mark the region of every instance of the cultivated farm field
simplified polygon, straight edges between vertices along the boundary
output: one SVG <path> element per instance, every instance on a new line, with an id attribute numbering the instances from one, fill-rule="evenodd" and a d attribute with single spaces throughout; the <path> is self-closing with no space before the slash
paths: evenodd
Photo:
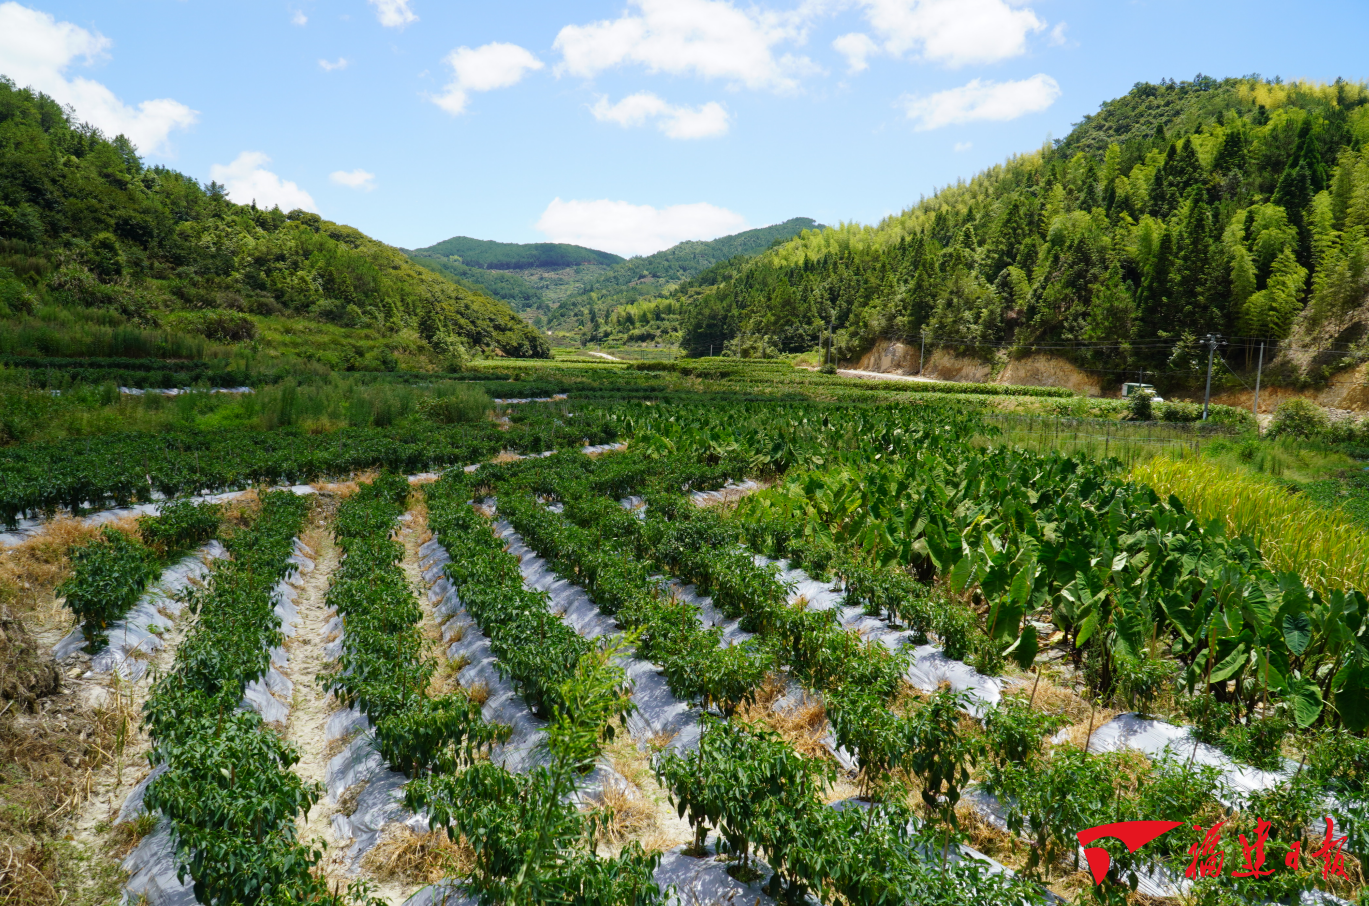
<path id="1" fill-rule="evenodd" d="M 1057 389 L 967 384 L 883 384 L 798 370 L 785 361 L 707 360 L 668 362 L 489 361 L 458 374 L 260 386 L 252 399 L 190 394 L 188 403 L 147 403 L 92 392 L 11 391 L 41 422 L 32 441 L 0 448 L 0 591 L 7 662 L 0 730 L 11 764 L 0 788 L 9 862 L 0 871 L 5 902 L 520 904 L 790 903 L 913 904 L 1369 902 L 1361 861 L 1369 854 L 1369 522 L 1362 515 L 1356 435 L 1260 434 L 1233 409 L 1206 424 L 1131 421 L 1125 407 L 1089 404 Z"/>

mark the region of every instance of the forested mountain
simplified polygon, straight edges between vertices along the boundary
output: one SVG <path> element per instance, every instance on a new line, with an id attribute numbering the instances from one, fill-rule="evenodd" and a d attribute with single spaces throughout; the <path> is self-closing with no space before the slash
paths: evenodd
<path id="1" fill-rule="evenodd" d="M 971 354 L 1046 345 L 1068 348 L 1079 364 L 1173 372 L 1194 356 L 1192 337 L 1212 332 L 1243 338 L 1284 340 L 1293 330 L 1327 326 L 1341 343 L 1358 338 L 1351 314 L 1369 294 L 1369 88 L 1356 82 L 1319 85 L 1246 77 L 1221 81 L 1201 76 L 1191 81 L 1140 85 L 1077 124 L 1067 138 L 952 186 L 871 228 L 854 225 L 809 232 L 753 260 L 723 266 L 702 286 L 681 286 L 692 295 L 683 315 L 683 344 L 691 354 L 705 354 L 742 335 L 771 337 L 785 351 L 813 349 L 832 318 L 840 354 L 858 356 L 878 337 L 916 339 L 922 332 Z"/>
<path id="2" fill-rule="evenodd" d="M 595 321 L 604 319 L 616 309 L 654 295 L 723 261 L 739 257 L 753 257 L 780 241 L 791 239 L 806 230 L 821 229 L 811 218 L 794 218 L 782 223 L 705 241 L 687 241 L 651 255 L 629 259 L 586 281 L 560 304 L 545 312 L 545 322 L 548 326 L 565 328 L 579 325 L 588 328 L 592 309 Z"/>
<path id="3" fill-rule="evenodd" d="M 470 267 L 488 270 L 519 270 L 533 268 L 563 268 L 586 264 L 612 265 L 624 262 L 624 258 L 615 254 L 564 243 L 535 243 L 527 244 L 507 243 L 463 237 L 454 237 L 414 252 L 446 258 L 459 258 L 461 263 Z"/>
<path id="4" fill-rule="evenodd" d="M 406 252 L 414 262 L 505 301 L 537 327 L 596 341 L 612 338 L 624 342 L 674 342 L 678 334 L 678 313 L 683 307 L 675 300 L 663 305 L 653 297 L 723 261 L 754 257 L 777 243 L 822 226 L 808 218 L 794 218 L 783 223 L 705 241 L 687 241 L 651 255 L 628 259 L 578 246 L 547 243 L 519 245 L 457 237 L 429 247 Z M 639 322 L 652 325 L 639 331 Z"/>
<path id="5" fill-rule="evenodd" d="M 125 137 L 109 139 L 46 96 L 22 89 L 0 76 L 0 319 L 19 319 L 57 310 L 73 312 L 66 320 L 105 319 L 113 324 L 198 331 L 217 341 L 252 339 L 260 317 L 292 318 L 410 338 L 438 359 L 474 346 L 520 356 L 547 356 L 547 343 L 502 303 L 412 264 L 400 251 L 306 211 L 263 210 L 230 202 L 218 184 L 205 185 L 166 167 L 147 167 Z"/>

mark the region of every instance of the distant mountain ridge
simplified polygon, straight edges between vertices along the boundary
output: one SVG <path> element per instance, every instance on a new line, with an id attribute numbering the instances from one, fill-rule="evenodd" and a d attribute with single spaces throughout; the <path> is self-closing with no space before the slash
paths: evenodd
<path id="1" fill-rule="evenodd" d="M 800 218 L 707 241 L 689 240 L 653 254 L 626 259 L 610 253 L 564 243 L 505 243 L 458 236 L 421 249 L 405 250 L 412 262 L 439 273 L 467 287 L 506 302 L 540 329 L 589 330 L 591 308 L 595 325 L 622 308 L 666 291 L 726 261 L 749 259 L 808 230 L 821 230 L 825 227 L 810 218 Z"/>
<path id="2" fill-rule="evenodd" d="M 591 264 L 611 266 L 627 260 L 621 256 L 576 245 L 560 243 L 508 243 L 457 236 L 425 248 L 411 250 L 415 253 L 448 258 L 457 257 L 465 266 L 488 270 L 520 270 L 532 268 L 563 268 Z"/>

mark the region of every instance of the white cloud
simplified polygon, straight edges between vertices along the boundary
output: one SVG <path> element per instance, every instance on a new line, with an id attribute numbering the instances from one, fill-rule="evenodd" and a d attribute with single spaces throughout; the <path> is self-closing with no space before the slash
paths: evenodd
<path id="1" fill-rule="evenodd" d="M 0 71 L 21 87 L 31 87 L 75 108 L 78 116 L 94 125 L 111 137 L 124 134 L 145 153 L 166 153 L 167 138 L 172 130 L 191 126 L 198 118 L 198 113 L 182 103 L 166 98 L 141 102 L 136 108 L 126 105 L 101 83 L 80 77 L 69 79 L 65 71 L 80 57 L 88 66 L 100 58 L 111 45 L 109 39 L 68 22 L 58 22 L 52 15 L 25 7 L 15 2 L 0 3 Z"/>
<path id="2" fill-rule="evenodd" d="M 553 46 L 563 56 L 557 70 L 588 79 L 612 67 L 629 64 L 641 65 L 650 72 L 723 79 L 749 88 L 792 89 L 798 86 L 794 75 L 813 68 L 807 58 L 775 55 L 775 47 L 784 42 L 803 42 L 808 18 L 816 7 L 808 4 L 791 13 L 778 13 L 757 8 L 740 9 L 727 0 L 629 0 L 636 11 L 625 11 L 619 18 L 585 25 L 568 25 L 560 31 Z"/>
<path id="3" fill-rule="evenodd" d="M 996 62 L 1025 53 L 1027 36 L 1045 29 L 1046 23 L 1018 0 L 856 0 L 864 8 L 866 18 L 872 29 L 883 42 L 882 49 L 895 57 L 912 52 L 929 61 L 953 67 L 969 64 Z"/>
<path id="4" fill-rule="evenodd" d="M 689 239 L 707 240 L 743 230 L 747 225 L 744 217 L 734 212 L 706 203 L 678 205 L 658 209 L 648 205 L 635 205 L 624 201 L 598 200 L 588 201 L 580 200 L 562 201 L 558 196 L 549 205 L 535 226 L 552 241 L 569 243 L 610 251 L 627 256 L 650 254 Z"/>
<path id="5" fill-rule="evenodd" d="M 463 46 L 451 52 L 444 60 L 453 69 L 453 78 L 442 94 L 432 100 L 454 116 L 465 112 L 470 92 L 481 92 L 514 86 L 529 72 L 542 69 L 545 65 L 528 50 L 513 44 L 496 42 L 473 49 Z"/>
<path id="6" fill-rule="evenodd" d="M 325 71 L 330 72 L 347 68 L 351 62 L 345 58 L 340 57 L 335 61 L 329 61 L 321 58 L 318 62 L 319 66 Z"/>
<path id="7" fill-rule="evenodd" d="M 410 0 L 367 0 L 375 8 L 378 20 L 382 26 L 401 28 L 419 19 L 409 7 Z"/>
<path id="8" fill-rule="evenodd" d="M 265 169 L 265 165 L 270 164 L 270 157 L 260 152 L 243 151 L 230 165 L 214 164 L 210 170 L 211 179 L 224 184 L 228 198 L 238 204 L 249 204 L 255 202 L 258 207 L 268 209 L 276 205 L 286 212 L 298 208 L 317 212 L 317 207 L 310 194 L 293 182 L 284 180 L 274 173 Z"/>
<path id="9" fill-rule="evenodd" d="M 291 20 L 292 24 L 299 26 L 305 26 L 308 21 L 307 15 L 301 11 L 297 10 L 293 13 Z"/>
<path id="10" fill-rule="evenodd" d="M 730 125 L 730 116 L 725 108 L 717 102 L 710 102 L 696 108 L 671 105 L 651 92 L 639 92 L 611 105 L 606 97 L 600 97 L 591 110 L 596 119 L 602 122 L 613 122 L 624 127 L 641 126 L 649 120 L 656 120 L 659 129 L 670 138 L 691 139 L 713 137 L 726 134 Z"/>
<path id="11" fill-rule="evenodd" d="M 832 42 L 832 46 L 847 59 L 849 73 L 854 74 L 862 71 L 868 68 L 868 58 L 878 53 L 879 47 L 868 35 L 861 33 L 850 33 L 839 37 Z"/>
<path id="12" fill-rule="evenodd" d="M 917 129 L 921 131 L 939 128 L 944 126 L 975 121 L 1005 121 L 1047 109 L 1061 94 L 1058 83 L 1048 75 L 1039 74 L 1028 79 L 1000 83 L 976 79 L 963 86 L 924 97 L 904 96 L 899 102 L 905 109 L 909 118 L 918 122 Z"/>
<path id="13" fill-rule="evenodd" d="M 370 191 L 375 188 L 375 174 L 359 168 L 352 171 L 336 171 L 330 174 L 330 179 L 333 183 L 356 189 Z"/>
<path id="14" fill-rule="evenodd" d="M 1069 42 L 1066 35 L 1067 24 L 1063 21 L 1056 24 L 1051 30 L 1049 34 L 1049 43 L 1053 46 L 1062 46 Z"/>
<path id="15" fill-rule="evenodd" d="M 958 142 L 953 146 L 953 150 L 958 153 L 970 150 L 973 146 L 973 142 Z"/>

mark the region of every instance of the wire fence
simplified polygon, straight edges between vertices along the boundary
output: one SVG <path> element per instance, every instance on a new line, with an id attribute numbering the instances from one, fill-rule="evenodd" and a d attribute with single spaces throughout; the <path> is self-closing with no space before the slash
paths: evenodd
<path id="1" fill-rule="evenodd" d="M 1067 454 L 1079 452 L 1095 457 L 1119 459 L 1129 467 L 1139 461 L 1167 452 L 1199 456 L 1205 444 L 1239 435 L 1239 431 L 1229 426 L 1205 423 L 1129 422 L 1074 417 L 1016 414 L 985 415 L 985 422 L 999 429 L 998 436 L 985 436 L 985 443 L 1007 444 L 1036 452 L 1056 451 Z"/>

